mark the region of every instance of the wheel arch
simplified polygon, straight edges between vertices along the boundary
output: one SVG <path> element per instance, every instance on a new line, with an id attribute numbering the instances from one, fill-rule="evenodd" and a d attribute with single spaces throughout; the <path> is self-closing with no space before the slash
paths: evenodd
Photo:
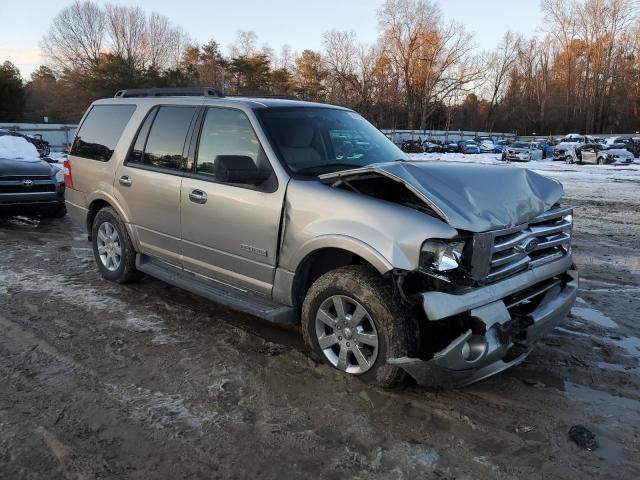
<path id="1" fill-rule="evenodd" d="M 383 276 L 393 269 L 392 265 L 379 253 L 367 248 L 342 245 L 343 246 L 326 246 L 320 247 L 307 253 L 298 264 L 292 280 L 291 291 L 291 300 L 294 306 L 301 306 L 307 291 L 316 280 L 326 273 L 337 268 L 350 265 L 366 265 Z"/>
<path id="2" fill-rule="evenodd" d="M 98 212 L 103 209 L 109 207 L 113 209 L 123 221 L 131 238 L 135 246 L 136 242 L 136 237 L 133 232 L 126 216 L 113 197 L 105 194 L 96 194 L 88 203 L 86 221 L 86 227 L 88 239 L 91 240 L 93 222 Z"/>

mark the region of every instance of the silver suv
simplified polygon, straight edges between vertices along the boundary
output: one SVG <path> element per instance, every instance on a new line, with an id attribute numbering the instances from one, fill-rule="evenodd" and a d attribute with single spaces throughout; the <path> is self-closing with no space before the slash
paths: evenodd
<path id="1" fill-rule="evenodd" d="M 572 210 L 558 204 L 564 190 L 558 182 L 521 168 L 413 161 L 356 112 L 340 107 L 281 99 L 225 97 L 212 89 L 160 89 L 119 91 L 114 98 L 95 101 L 82 119 L 65 170 L 67 208 L 86 227 L 100 273 L 108 280 L 125 284 L 145 273 L 238 310 L 280 324 L 301 324 L 304 338 L 313 358 L 381 387 L 394 385 L 408 372 L 419 384 L 439 386 L 463 385 L 485 378 L 522 361 L 536 341 L 563 320 L 574 302 L 579 281 L 571 253 Z"/>

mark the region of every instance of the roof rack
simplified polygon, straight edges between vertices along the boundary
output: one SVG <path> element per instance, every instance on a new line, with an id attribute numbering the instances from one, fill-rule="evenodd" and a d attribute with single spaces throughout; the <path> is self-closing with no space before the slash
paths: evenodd
<path id="1" fill-rule="evenodd" d="M 200 96 L 220 98 L 225 96 L 221 92 L 214 88 L 210 87 L 169 87 L 165 88 L 155 88 L 133 89 L 118 90 L 113 98 L 151 97 L 184 96 Z"/>

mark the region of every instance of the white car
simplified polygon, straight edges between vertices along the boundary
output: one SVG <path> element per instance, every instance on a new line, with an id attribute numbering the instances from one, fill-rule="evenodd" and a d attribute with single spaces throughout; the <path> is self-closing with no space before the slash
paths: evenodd
<path id="1" fill-rule="evenodd" d="M 520 142 L 515 142 L 504 149 L 502 156 L 502 160 L 509 161 L 534 161 L 543 159 L 543 151 L 535 147 L 534 143 L 518 141 Z"/>
<path id="2" fill-rule="evenodd" d="M 600 144 L 585 144 L 572 150 L 566 159 L 567 163 L 583 163 L 603 165 L 625 165 L 634 162 L 634 157 L 632 153 L 625 149 L 618 148 L 608 149 Z"/>
<path id="3" fill-rule="evenodd" d="M 480 153 L 494 153 L 495 151 L 495 144 L 490 140 L 484 140 L 479 144 Z"/>

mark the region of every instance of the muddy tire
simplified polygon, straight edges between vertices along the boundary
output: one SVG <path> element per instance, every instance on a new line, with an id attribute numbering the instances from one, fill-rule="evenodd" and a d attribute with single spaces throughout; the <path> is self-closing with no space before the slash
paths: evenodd
<path id="1" fill-rule="evenodd" d="M 328 272 L 315 281 L 309 290 L 303 303 L 301 319 L 304 339 L 312 358 L 358 377 L 365 382 L 386 388 L 396 385 L 405 379 L 405 371 L 387 364 L 387 359 L 416 355 L 419 344 L 419 330 L 417 320 L 408 307 L 403 305 L 391 282 L 382 278 L 378 273 L 365 266 L 347 266 Z"/>
<path id="2" fill-rule="evenodd" d="M 108 280 L 122 284 L 136 281 L 141 277 L 141 273 L 135 269 L 135 252 L 123 221 L 111 207 L 106 207 L 99 211 L 94 219 L 92 227 L 92 245 L 95 260 L 102 277 Z"/>

